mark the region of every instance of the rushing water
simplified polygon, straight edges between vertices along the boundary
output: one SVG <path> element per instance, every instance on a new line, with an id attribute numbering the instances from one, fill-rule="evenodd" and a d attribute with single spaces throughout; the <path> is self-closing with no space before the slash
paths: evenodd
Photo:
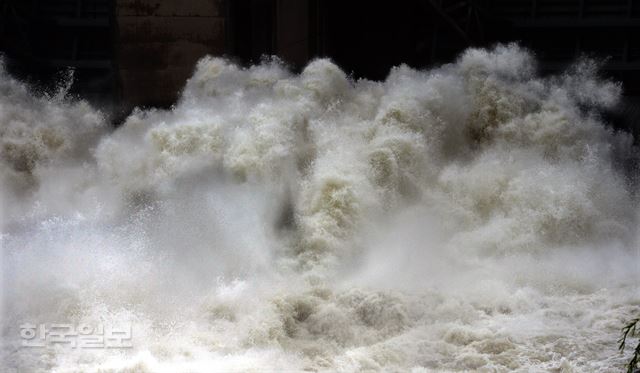
<path id="1" fill-rule="evenodd" d="M 274 60 L 244 69 L 220 58 L 203 58 L 172 110 L 136 110 L 117 131 L 110 128 L 100 112 L 81 101 L 35 94 L 3 71 L 0 75 L 0 175 L 2 214 L 2 371 L 109 372 L 316 371 L 396 371 L 567 372 L 616 371 L 625 363 L 615 346 L 623 323 L 640 315 L 638 238 L 637 153 L 630 135 L 612 130 L 599 114 L 617 103 L 622 87 L 597 77 L 596 65 L 585 60 L 555 78 L 538 77 L 533 55 L 513 45 L 468 50 L 454 63 L 422 72 L 403 66 L 393 68 L 384 82 L 354 81 L 329 60 L 314 60 L 297 76 Z M 74 348 L 53 342 L 38 348 L 22 346 L 21 324 L 58 323 L 132 327 L 132 348 Z"/>

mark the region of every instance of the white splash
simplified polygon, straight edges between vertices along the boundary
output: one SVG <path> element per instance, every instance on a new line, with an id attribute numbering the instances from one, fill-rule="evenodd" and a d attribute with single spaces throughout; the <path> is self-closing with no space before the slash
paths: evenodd
<path id="1" fill-rule="evenodd" d="M 85 103 L 34 95 L 22 84 L 0 71 L 0 176 L 2 212 L 3 371 L 108 372 L 313 371 L 539 371 L 582 372 L 620 369 L 624 361 L 615 348 L 622 323 L 639 314 L 638 205 L 634 182 L 638 172 L 621 166 L 638 155 L 629 135 L 615 132 L 603 123 L 598 111 L 616 105 L 621 87 L 598 78 L 594 64 L 582 62 L 560 77 L 538 78 L 532 55 L 514 45 L 467 50 L 455 63 L 425 72 L 402 66 L 392 69 L 385 82 L 354 81 L 328 60 L 315 60 L 296 76 L 275 60 L 245 69 L 220 58 L 203 58 L 173 110 L 136 110 L 121 127 L 110 133 L 101 114 Z M 133 349 L 75 349 L 56 344 L 40 348 L 22 348 L 18 327 L 24 322 L 120 325 L 132 324 Z"/>

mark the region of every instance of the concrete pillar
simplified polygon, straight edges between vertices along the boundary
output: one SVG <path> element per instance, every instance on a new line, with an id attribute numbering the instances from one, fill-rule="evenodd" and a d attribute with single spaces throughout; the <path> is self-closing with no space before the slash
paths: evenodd
<path id="1" fill-rule="evenodd" d="M 224 25 L 225 21 L 222 0 L 116 0 L 116 23 L 117 27 L 116 54 L 117 67 L 120 80 L 122 101 L 126 109 L 135 106 L 169 106 L 174 103 L 187 78 L 191 76 L 196 62 L 202 57 L 208 54 L 219 55 L 224 53 L 225 44 Z"/>
<path id="2" fill-rule="evenodd" d="M 277 0 L 276 31 L 276 48 L 278 56 L 287 62 L 297 67 L 301 67 L 305 65 L 310 57 L 309 45 L 310 41 L 309 28 L 310 28 L 309 21 L 310 5 L 308 0 Z"/>

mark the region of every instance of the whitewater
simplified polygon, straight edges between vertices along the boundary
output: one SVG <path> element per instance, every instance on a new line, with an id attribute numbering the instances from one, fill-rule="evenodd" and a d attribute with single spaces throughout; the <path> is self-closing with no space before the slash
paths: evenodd
<path id="1" fill-rule="evenodd" d="M 534 54 L 516 45 L 499 45 L 491 49 L 468 49 L 453 62 L 427 71 L 395 66 L 383 82 L 351 78 L 329 59 L 314 59 L 297 75 L 274 57 L 245 68 L 220 57 L 202 58 L 171 109 L 135 109 L 119 128 L 113 128 L 101 111 L 61 89 L 57 94 L 38 93 L 0 68 L 1 351 L 1 372 L 260 372 L 264 371 L 509 372 L 582 372 L 621 371 L 627 359 L 618 353 L 616 342 L 625 323 L 640 315 L 639 153 L 630 134 L 614 130 L 603 114 L 617 106 L 624 87 L 599 75 L 597 62 L 580 60 L 562 74 L 540 76 Z M 20 324 L 64 323 L 131 327 L 131 349 L 81 349 L 54 343 L 37 349 L 22 346 Z"/>

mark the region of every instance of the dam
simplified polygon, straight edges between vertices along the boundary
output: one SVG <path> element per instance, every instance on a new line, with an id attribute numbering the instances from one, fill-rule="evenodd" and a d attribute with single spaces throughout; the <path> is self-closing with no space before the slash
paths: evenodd
<path id="1" fill-rule="evenodd" d="M 377 5 L 372 2 L 302 1 L 93 1 L 3 2 L 2 57 L 0 68 L 0 371 L 13 372 L 557 372 L 633 371 L 632 357 L 639 337 L 630 331 L 625 349 L 618 350 L 623 328 L 640 316 L 640 160 L 634 129 L 637 122 L 637 1 L 419 1 Z"/>

